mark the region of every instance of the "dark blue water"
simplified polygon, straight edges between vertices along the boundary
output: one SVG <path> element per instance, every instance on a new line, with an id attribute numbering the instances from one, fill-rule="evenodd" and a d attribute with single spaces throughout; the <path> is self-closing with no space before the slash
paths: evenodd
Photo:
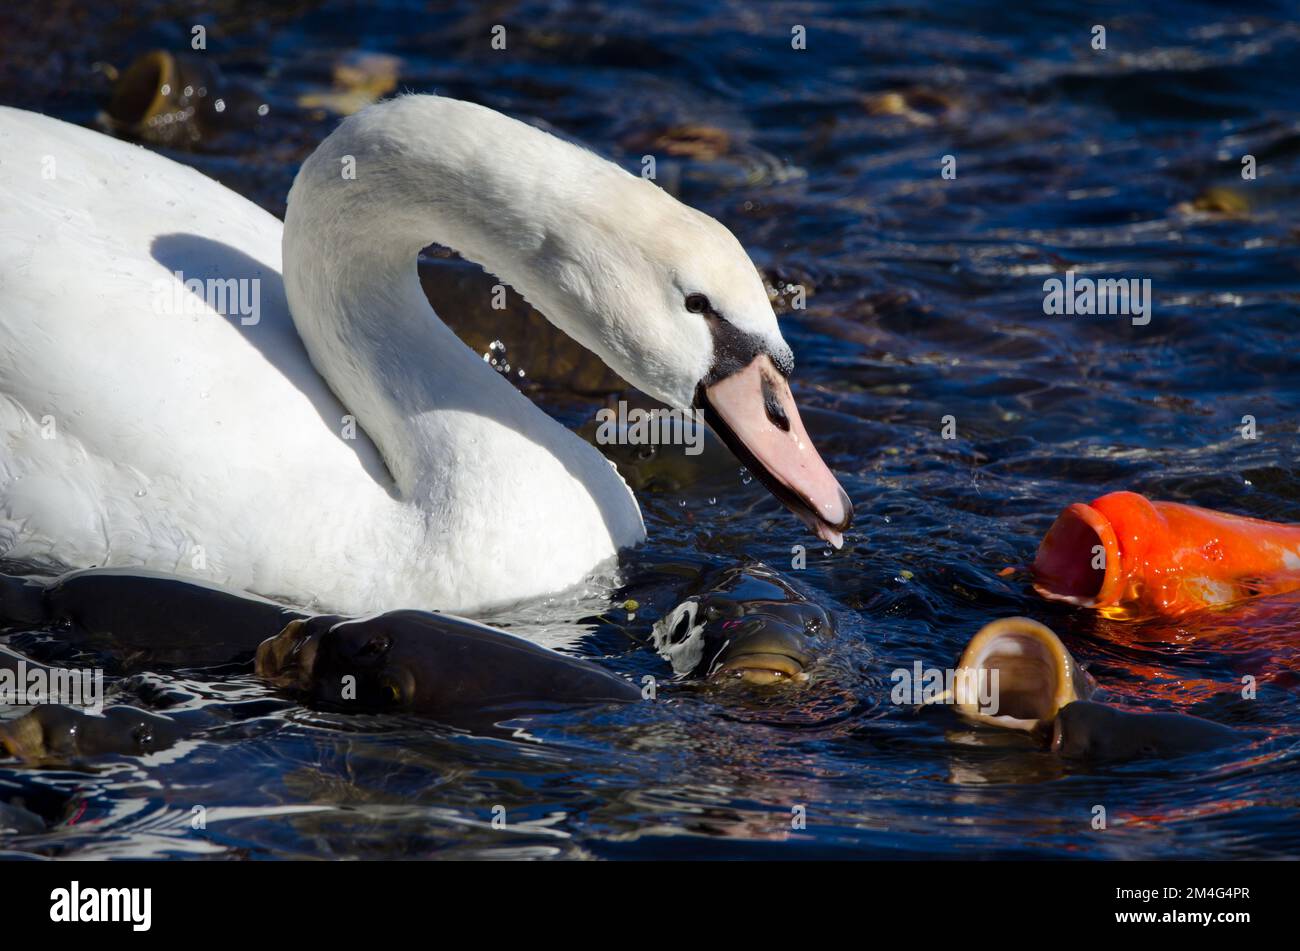
<path id="1" fill-rule="evenodd" d="M 773 284 L 803 284 L 807 309 L 779 308 L 798 360 L 794 389 L 818 447 L 856 503 L 860 517 L 843 552 L 824 551 L 726 456 L 657 460 L 670 477 L 643 480 L 639 492 L 651 540 L 624 565 L 624 588 L 492 619 L 636 678 L 672 673 L 643 643 L 652 622 L 673 606 L 681 570 L 760 557 L 835 614 L 839 637 L 806 684 L 773 689 L 666 684 L 653 705 L 530 718 L 494 731 L 464 732 L 418 720 L 343 717 L 274 705 L 250 674 L 153 673 L 189 709 L 216 711 L 226 721 L 153 758 L 108 758 L 96 772 L 0 767 L 0 795 L 21 797 L 48 827 L 5 837 L 8 852 L 64 856 L 589 857 L 1265 857 L 1300 853 L 1300 597 L 1278 597 L 1172 621 L 1117 622 L 1038 601 L 1021 569 L 1060 507 L 1120 488 L 1277 520 L 1300 521 L 1300 361 L 1294 337 L 1300 299 L 1300 103 L 1292 79 L 1300 46 L 1297 4 L 1047 4 L 925 2 L 915 4 L 753 3 L 281 4 L 255 15 L 230 2 L 194 18 L 183 3 L 139 3 L 131 14 L 75 3 L 10 4 L 0 16 L 0 100 L 91 125 L 110 97 L 110 71 L 152 47 L 186 51 L 194 22 L 208 26 L 208 61 L 267 108 L 265 116 L 172 153 L 278 213 L 298 164 L 338 118 L 308 98 L 333 90 L 332 66 L 361 49 L 399 57 L 399 88 L 470 98 L 581 139 L 632 169 L 654 152 L 661 182 L 732 228 Z M 1253 732 L 1238 748 L 1174 760 L 1092 766 L 1062 761 L 1019 736 L 975 732 L 944 710 L 921 712 L 889 702 L 889 672 L 917 661 L 946 668 L 982 623 L 1020 613 L 1052 625 L 1119 705 L 1194 713 Z M 1066 271 L 1152 280 L 1152 318 L 1045 316 L 1042 282 Z M 508 347 L 531 347 L 535 396 L 576 429 L 604 399 L 546 378 L 546 346 L 493 329 Z M 492 25 L 507 26 L 507 50 L 489 48 Z M 793 545 L 810 545 L 805 569 L 792 567 Z M 807 50 L 791 49 L 793 26 L 806 26 Z M 1258 678 L 1258 697 L 1242 699 L 1241 677 Z M 1106 26 L 1107 49 L 1092 49 L 1093 25 Z M 1258 439 L 1240 437 L 1245 415 L 1256 418 Z M 194 806 L 206 807 L 207 829 L 191 828 Z M 1256 158 L 1257 178 L 1242 180 L 1245 154 Z M 942 156 L 955 158 L 956 178 L 940 177 Z M 1107 808 L 1107 829 L 1093 829 L 1094 806 Z"/>

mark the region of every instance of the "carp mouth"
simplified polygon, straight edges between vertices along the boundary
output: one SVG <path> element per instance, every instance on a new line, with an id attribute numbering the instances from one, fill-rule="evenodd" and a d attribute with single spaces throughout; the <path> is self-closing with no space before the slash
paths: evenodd
<path id="1" fill-rule="evenodd" d="M 10 756 L 15 757 L 29 763 L 40 763 L 51 754 L 45 731 L 37 717 L 28 714 L 11 721 L 0 724 L 0 748 Z"/>
<path id="2" fill-rule="evenodd" d="M 280 686 L 306 686 L 310 683 L 317 654 L 319 638 L 309 632 L 305 620 L 297 619 L 292 621 L 278 634 L 262 642 L 256 650 L 254 668 L 256 675 Z"/>
<path id="3" fill-rule="evenodd" d="M 727 640 L 714 656 L 708 676 L 711 681 L 739 680 L 749 684 L 763 686 L 789 682 L 803 683 L 810 679 L 806 671 L 814 658 L 809 647 L 805 630 L 783 621 L 772 613 L 752 617 L 731 629 Z"/>
<path id="4" fill-rule="evenodd" d="M 1119 588 L 1122 559 L 1119 541 L 1114 528 L 1103 514 L 1089 505 L 1075 503 L 1063 510 L 1049 529 L 1038 548 L 1033 566 L 1034 588 L 1042 597 L 1085 607 L 1096 607 L 1113 601 Z"/>
<path id="5" fill-rule="evenodd" d="M 1056 718 L 1058 711 L 1072 701 L 1087 698 L 1092 692 L 1092 682 L 1050 628 L 1026 618 L 1006 618 L 988 624 L 977 633 L 960 657 L 958 668 L 978 673 L 980 686 L 995 686 L 991 708 L 982 707 L 982 699 L 969 690 L 967 695 L 953 698 L 958 712 L 969 718 L 996 726 L 1033 732 Z"/>
<path id="6" fill-rule="evenodd" d="M 803 659 L 790 653 L 766 651 L 748 651 L 730 655 L 719 664 L 710 675 L 710 679 L 717 680 L 732 678 L 756 685 L 768 685 L 789 681 L 803 682 L 808 679 Z"/>

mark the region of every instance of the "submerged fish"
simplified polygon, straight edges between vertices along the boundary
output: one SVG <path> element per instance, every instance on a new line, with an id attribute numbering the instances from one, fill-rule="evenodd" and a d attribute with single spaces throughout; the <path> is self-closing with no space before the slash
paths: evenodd
<path id="1" fill-rule="evenodd" d="M 1067 757 L 1094 760 L 1125 760 L 1148 757 L 1170 757 L 1210 750 L 1242 742 L 1247 735 L 1231 728 L 1200 717 L 1174 713 L 1133 712 L 1094 702 L 1078 701 L 1066 705 L 1058 714 L 1050 727 L 1048 743 L 1051 750 Z"/>
<path id="2" fill-rule="evenodd" d="M 125 705 L 108 707 L 100 717 L 68 706 L 48 704 L 35 707 L 32 711 L 14 720 L 0 723 L 0 745 L 5 751 L 31 765 L 74 762 L 91 757 L 111 754 L 144 755 L 172 746 L 185 732 L 184 727 L 168 717 Z"/>
<path id="3" fill-rule="evenodd" d="M 637 687 L 590 661 L 564 655 L 496 629 L 453 616 L 413 610 L 392 611 L 370 617 L 312 616 L 245 593 L 153 572 L 87 568 L 45 583 L 0 575 L 0 617 L 19 622 L 63 627 L 69 637 L 108 641 L 115 652 L 161 664 L 230 662 L 255 650 L 255 673 L 313 702 L 352 712 L 390 710 L 437 716 L 485 712 L 503 707 L 635 701 L 641 696 Z M 8 655 L 0 648 L 0 667 Z"/>
<path id="4" fill-rule="evenodd" d="M 1080 667 L 1056 634 L 1044 625 L 1021 616 L 994 621 L 980 630 L 966 647 L 958 663 L 958 674 L 967 671 L 995 685 L 991 710 L 984 707 L 982 692 L 969 689 L 947 693 L 939 699 L 953 704 L 961 716 L 983 725 L 1026 731 L 1047 748 L 1067 758 L 1095 760 L 1122 760 L 1153 756 L 1175 756 L 1243 741 L 1243 733 L 1202 718 L 1183 714 L 1127 711 L 1090 700 L 1098 688 L 1093 677 Z"/>
<path id="5" fill-rule="evenodd" d="M 1041 542 L 1034 563 L 1035 588 L 1042 597 L 1098 609 L 1117 616 L 1176 615 L 1261 594 L 1275 594 L 1300 589 L 1300 525 L 1281 524 L 1170 502 L 1153 501 L 1133 492 L 1115 492 L 1095 500 L 1090 504 L 1075 503 L 1062 511 Z"/>
<path id="6" fill-rule="evenodd" d="M 261 641 L 283 629 L 291 621 L 308 615 L 263 598 L 199 581 L 141 569 L 95 568 L 72 571 L 48 582 L 0 574 L 0 620 L 60 628 L 67 640 L 108 643 L 113 654 L 131 658 L 131 666 L 194 666 L 231 661 L 254 650 Z"/>
<path id="7" fill-rule="evenodd" d="M 320 616 L 294 621 L 258 647 L 254 666 L 258 676 L 303 695 L 320 706 L 350 712 L 410 712 L 433 716 L 472 715 L 509 708 L 638 701 L 641 692 L 629 682 L 588 661 L 566 656 L 505 632 L 453 616 L 402 609 L 366 618 Z"/>
<path id="8" fill-rule="evenodd" d="M 761 686 L 787 680 L 804 680 L 822 642 L 834 635 L 833 619 L 824 609 L 808 600 L 771 569 L 758 563 L 705 572 L 688 592 L 686 599 L 653 625 L 652 639 L 657 652 L 668 661 L 679 676 L 710 679 L 735 678 Z"/>

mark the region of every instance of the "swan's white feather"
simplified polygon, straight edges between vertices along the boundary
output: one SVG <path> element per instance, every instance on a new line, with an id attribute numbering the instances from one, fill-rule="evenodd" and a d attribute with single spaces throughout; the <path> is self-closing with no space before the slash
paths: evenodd
<path id="1" fill-rule="evenodd" d="M 346 410 L 310 362 L 288 310 L 281 274 L 281 222 L 195 170 L 134 146 L 40 115 L 0 107 L 0 557 L 58 566 L 123 565 L 174 571 L 317 607 L 353 613 L 407 605 L 465 612 L 570 588 L 644 534 L 639 512 L 621 478 L 598 453 L 537 409 L 438 324 L 418 353 L 436 349 L 436 367 L 397 354 L 393 380 L 409 373 L 424 410 L 420 432 L 436 439 L 417 460 L 432 463 L 414 497 L 399 487 L 360 423 L 354 440 L 342 439 Z M 156 312 L 157 287 L 179 269 L 187 277 L 260 277 L 260 321 L 250 327 L 210 310 L 195 315 Z M 414 309 L 406 287 L 385 301 Z M 428 401 L 455 395 L 445 407 Z"/>

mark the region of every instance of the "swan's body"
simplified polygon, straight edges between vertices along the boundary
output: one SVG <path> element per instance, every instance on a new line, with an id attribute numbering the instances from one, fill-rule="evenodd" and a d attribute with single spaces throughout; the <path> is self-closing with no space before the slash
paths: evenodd
<path id="1" fill-rule="evenodd" d="M 722 260 L 695 265 L 701 281 L 727 281 L 758 322 L 745 336 L 785 348 L 756 274 L 726 229 L 595 156 L 514 120 L 464 102 L 420 96 L 384 103 L 345 121 L 305 163 L 292 190 L 285 224 L 201 174 L 148 151 L 36 114 L 0 107 L 0 508 L 0 557 L 56 567 L 140 566 L 177 572 L 316 607 L 353 613 L 404 606 L 466 612 L 571 588 L 645 536 L 637 504 L 616 471 L 597 451 L 541 412 L 434 317 L 417 283 L 415 256 L 427 243 L 445 243 L 512 284 L 560 327 L 652 394 L 683 407 L 713 361 L 709 332 L 673 315 L 630 326 L 630 315 L 654 314 L 659 252 L 672 258 L 680 241 L 726 245 Z M 245 324 L 238 308 L 175 313 L 177 271 L 185 278 L 260 278 L 258 321 Z"/>

